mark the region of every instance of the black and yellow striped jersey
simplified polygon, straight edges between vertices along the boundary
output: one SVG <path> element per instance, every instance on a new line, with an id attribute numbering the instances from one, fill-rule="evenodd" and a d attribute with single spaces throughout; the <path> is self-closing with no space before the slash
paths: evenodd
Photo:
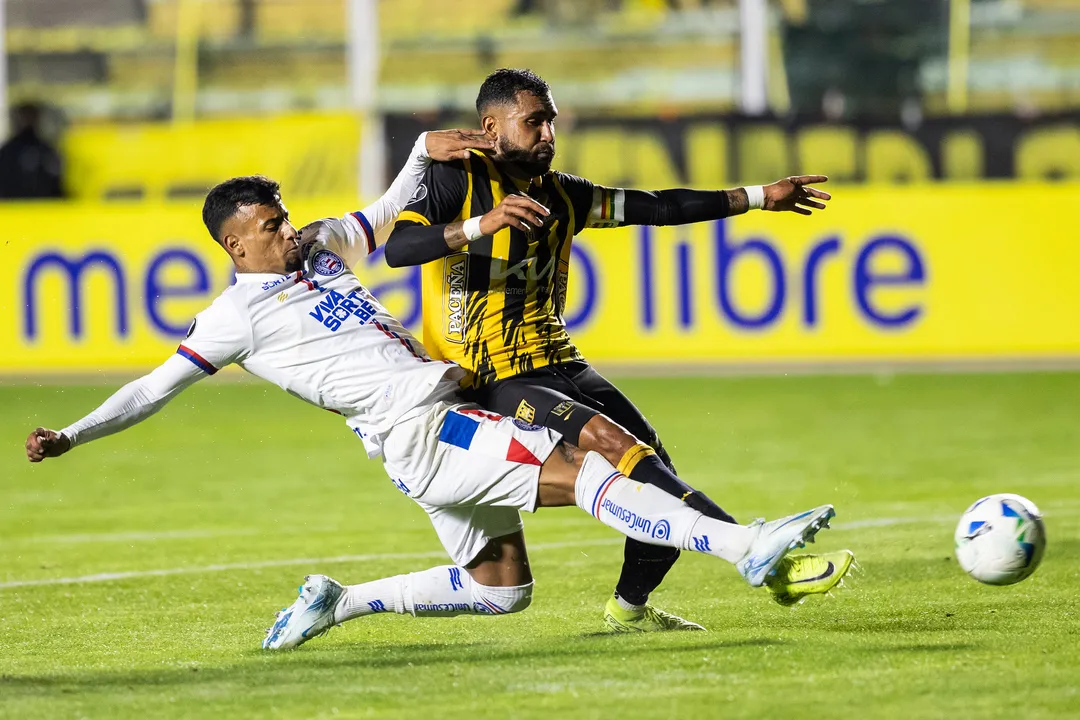
<path id="1" fill-rule="evenodd" d="M 572 238 L 585 227 L 613 227 L 620 224 L 622 191 L 598 186 L 581 178 L 554 171 L 528 181 L 501 173 L 491 159 L 476 152 L 467 160 L 432 164 L 417 191 L 397 220 L 397 227 L 410 224 L 439 225 L 463 220 L 490 212 L 507 194 L 526 194 L 552 211 L 541 228 L 527 233 L 511 227 L 469 243 L 462 251 L 423 265 L 423 342 L 434 358 L 452 360 L 470 372 L 467 382 L 476 387 L 554 363 L 583 359 L 567 333 L 563 319 Z"/>

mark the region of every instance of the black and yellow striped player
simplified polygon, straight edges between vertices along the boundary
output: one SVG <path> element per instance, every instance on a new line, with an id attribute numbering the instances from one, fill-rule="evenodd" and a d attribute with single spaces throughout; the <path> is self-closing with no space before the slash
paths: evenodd
<path id="1" fill-rule="evenodd" d="M 530 71 L 502 69 L 488 77 L 478 93 L 477 108 L 483 129 L 496 145 L 490 156 L 477 152 L 464 160 L 433 164 L 410 202 L 399 217 L 385 250 L 391 266 L 423 265 L 423 342 L 434 357 L 451 360 L 471 371 L 468 380 L 477 402 L 495 412 L 554 429 L 582 451 L 597 451 L 631 479 L 659 486 L 708 516 L 734 522 L 719 506 L 681 481 L 652 426 L 622 393 L 587 364 L 567 333 L 563 319 L 572 238 L 584 229 L 636 224 L 667 225 L 713 220 L 744 212 L 753 207 L 810 214 L 810 208 L 823 209 L 829 194 L 805 186 L 827 180 L 819 176 L 789 178 L 769 186 L 725 191 L 670 190 L 651 192 L 602 187 L 581 178 L 554 171 L 556 107 L 547 84 Z M 622 574 L 605 611 L 605 622 L 615 630 L 702 629 L 697 625 L 654 608 L 646 602 L 678 557 L 679 551 L 627 540 Z M 786 567 L 773 587 L 783 599 L 810 589 L 785 584 L 800 573 L 816 578 L 812 587 L 825 591 L 839 582 L 847 568 L 846 555 L 830 565 L 804 555 L 800 567 Z"/>

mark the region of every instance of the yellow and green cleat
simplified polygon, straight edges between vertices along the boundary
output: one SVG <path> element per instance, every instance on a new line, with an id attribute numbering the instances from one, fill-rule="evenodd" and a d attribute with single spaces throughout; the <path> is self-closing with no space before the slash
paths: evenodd
<path id="1" fill-rule="evenodd" d="M 855 564 L 855 556 L 850 550 L 844 550 L 835 552 L 812 555 L 787 555 L 778 563 L 774 574 L 767 578 L 766 585 L 777 603 L 786 606 L 796 605 L 810 595 L 819 594 L 826 594 L 842 584 L 845 576 Z"/>
<path id="2" fill-rule="evenodd" d="M 607 602 L 604 615 L 604 621 L 612 631 L 624 633 L 642 632 L 679 631 L 704 631 L 705 627 L 646 604 L 642 610 L 636 612 L 627 610 L 621 607 L 615 598 L 611 597 Z"/>

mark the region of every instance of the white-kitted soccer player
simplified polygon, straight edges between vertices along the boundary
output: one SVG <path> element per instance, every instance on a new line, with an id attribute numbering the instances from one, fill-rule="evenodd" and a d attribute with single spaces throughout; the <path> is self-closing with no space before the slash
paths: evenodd
<path id="1" fill-rule="evenodd" d="M 151 373 L 123 387 L 94 412 L 58 432 L 40 427 L 29 435 L 25 449 L 32 463 L 60 455 L 77 446 L 130 427 L 155 413 L 183 389 L 233 363 L 316 406 L 340 413 L 372 458 L 381 456 L 390 481 L 426 511 L 454 564 L 346 587 L 323 575 L 308 575 L 297 600 L 280 614 L 262 644 L 267 649 L 293 648 L 338 623 L 363 615 L 390 611 L 418 615 L 499 614 L 521 611 L 531 603 L 533 583 L 518 511 L 575 504 L 607 525 L 636 540 L 714 555 L 733 564 L 752 587 L 779 578 L 780 597 L 790 600 L 833 587 L 837 578 L 785 577 L 793 564 L 782 562 L 789 551 L 810 539 L 834 514 L 830 504 L 774 521 L 743 526 L 711 519 L 658 488 L 629 480 L 601 455 L 564 444 L 556 432 L 490 413 L 462 401 L 458 392 L 462 370 L 454 364 L 431 360 L 424 348 L 367 290 L 349 268 L 375 249 L 375 230 L 391 222 L 411 195 L 431 158 L 450 159 L 469 149 L 491 146 L 479 135 L 457 130 L 422 134 L 406 167 L 379 201 L 359 212 L 314 223 L 298 233 L 291 224 L 276 183 L 263 177 L 234 178 L 214 188 L 206 198 L 202 216 L 209 231 L 234 260 L 237 280 L 198 316 L 177 352 Z"/>

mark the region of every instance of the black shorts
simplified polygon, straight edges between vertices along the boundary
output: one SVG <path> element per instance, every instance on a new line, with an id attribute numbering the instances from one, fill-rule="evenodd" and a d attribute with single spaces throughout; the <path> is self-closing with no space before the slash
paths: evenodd
<path id="1" fill-rule="evenodd" d="M 671 463 L 664 452 L 656 432 L 634 404 L 612 384 L 584 361 L 572 361 L 545 367 L 491 383 L 468 393 L 469 399 L 485 408 L 502 415 L 518 418 L 529 423 L 548 427 L 558 432 L 570 443 L 580 445 L 579 436 L 586 423 L 596 415 L 602 414 L 657 451 L 663 461 L 670 467 Z"/>

